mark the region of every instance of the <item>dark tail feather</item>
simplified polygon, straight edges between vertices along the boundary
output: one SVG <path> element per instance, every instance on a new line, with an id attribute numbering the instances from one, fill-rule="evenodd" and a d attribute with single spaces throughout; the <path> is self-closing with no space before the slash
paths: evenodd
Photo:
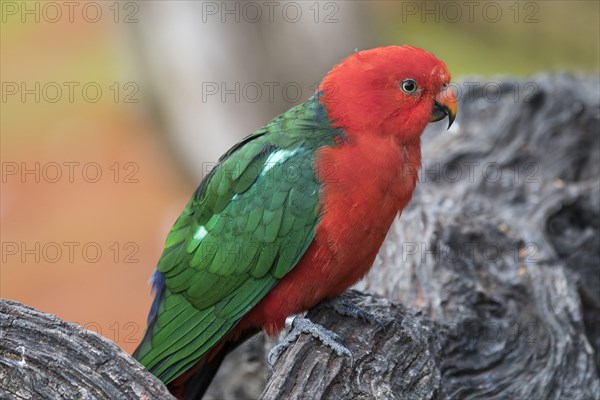
<path id="1" fill-rule="evenodd" d="M 232 339 L 226 338 L 206 354 L 195 366 L 168 385 L 170 392 L 179 399 L 188 400 L 199 400 L 203 397 L 219 368 L 226 355 L 228 354 L 253 335 L 259 332 L 259 330 L 250 330 L 240 335 L 237 339 L 233 338 Z"/>
<path id="2" fill-rule="evenodd" d="M 193 368 L 193 372 L 187 373 L 170 384 L 168 386 L 169 390 L 179 399 L 190 400 L 198 400 L 202 398 L 217 372 L 226 354 L 224 351 L 218 351 L 210 361 L 200 360 L 196 367 Z"/>

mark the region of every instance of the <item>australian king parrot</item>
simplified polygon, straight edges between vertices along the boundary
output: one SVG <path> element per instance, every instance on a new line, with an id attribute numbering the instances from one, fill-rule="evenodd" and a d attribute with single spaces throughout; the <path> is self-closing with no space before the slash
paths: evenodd
<path id="1" fill-rule="evenodd" d="M 417 181 L 421 158 L 420 136 L 428 123 L 448 117 L 450 126 L 456 115 L 456 95 L 449 85 L 451 77 L 445 64 L 426 51 L 408 46 L 388 46 L 354 53 L 330 70 L 311 98 L 280 115 L 227 151 L 197 189 L 167 236 L 163 252 L 153 276 L 154 301 L 149 314 L 146 332 L 134 355 L 147 369 L 162 380 L 178 398 L 200 398 L 212 379 L 225 355 L 246 339 L 260 331 L 273 335 L 284 329 L 286 317 L 306 311 L 325 299 L 333 299 L 362 278 L 369 270 L 392 222 L 410 200 Z"/>

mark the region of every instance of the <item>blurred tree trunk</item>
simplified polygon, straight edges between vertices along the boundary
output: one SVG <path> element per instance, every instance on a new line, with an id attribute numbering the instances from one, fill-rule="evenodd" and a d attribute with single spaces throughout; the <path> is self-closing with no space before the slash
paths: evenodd
<path id="1" fill-rule="evenodd" d="M 174 159 L 196 183 L 207 173 L 220 155 L 243 137 L 248 135 L 278 114 L 307 99 L 314 93 L 317 84 L 332 66 L 332 62 L 340 61 L 355 50 L 367 45 L 366 29 L 362 29 L 368 4 L 360 2 L 253 2 L 249 5 L 242 2 L 178 2 L 175 8 L 171 2 L 140 2 L 140 23 L 129 25 L 133 34 L 132 48 L 135 56 L 135 63 L 143 80 L 144 104 L 148 104 L 149 112 L 173 153 Z M 342 41 L 353 45 L 345 48 L 339 45 Z"/>

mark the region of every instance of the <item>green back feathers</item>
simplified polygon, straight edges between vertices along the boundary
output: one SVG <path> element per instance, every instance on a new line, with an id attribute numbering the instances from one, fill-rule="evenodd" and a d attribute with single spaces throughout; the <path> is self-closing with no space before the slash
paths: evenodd
<path id="1" fill-rule="evenodd" d="M 296 265 L 312 241 L 318 221 L 319 184 L 314 173 L 314 154 L 319 147 L 334 145 L 334 136 L 339 133 L 332 129 L 324 108 L 315 97 L 281 115 L 228 151 L 196 191 L 167 237 L 164 251 L 156 269 L 164 276 L 164 287 L 158 289 L 155 315 L 151 312 L 147 334 L 133 356 L 167 384 L 191 367 L 209 350 Z"/>

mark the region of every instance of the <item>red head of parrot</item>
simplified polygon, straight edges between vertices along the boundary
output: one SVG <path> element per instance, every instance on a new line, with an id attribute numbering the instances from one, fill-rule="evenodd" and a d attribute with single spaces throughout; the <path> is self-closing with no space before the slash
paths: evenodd
<path id="1" fill-rule="evenodd" d="M 348 57 L 332 69 L 322 82 L 319 89 L 323 92 L 323 102 L 327 107 L 330 118 L 350 136 L 358 134 L 374 134 L 393 135 L 402 142 L 413 142 L 418 139 L 427 124 L 432 121 L 437 121 L 448 115 L 451 124 L 457 112 L 455 92 L 449 87 L 451 76 L 445 64 L 434 56 L 424 50 L 408 46 L 389 46 L 358 52 Z"/>

